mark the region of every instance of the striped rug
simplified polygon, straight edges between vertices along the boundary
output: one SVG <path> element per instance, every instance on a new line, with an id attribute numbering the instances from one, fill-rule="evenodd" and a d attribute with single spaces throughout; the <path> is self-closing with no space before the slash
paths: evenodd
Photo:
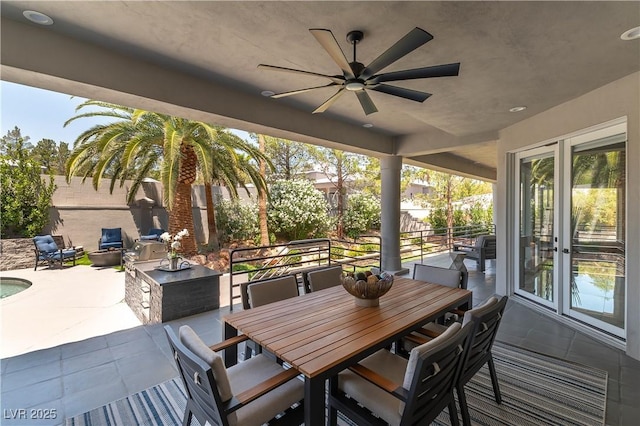
<path id="1" fill-rule="evenodd" d="M 496 343 L 493 352 L 503 400 L 501 405 L 495 404 L 488 368 L 483 368 L 465 387 L 473 425 L 603 425 L 605 417 L 607 372 L 539 354 L 512 346 Z M 80 415 L 66 419 L 66 426 L 92 426 L 181 425 L 186 399 L 181 382 L 176 378 Z M 450 424 L 448 415 L 445 410 L 433 425 L 443 426 Z M 349 421 L 340 418 L 339 425 L 351 425 Z M 198 425 L 194 418 L 193 425 Z"/>

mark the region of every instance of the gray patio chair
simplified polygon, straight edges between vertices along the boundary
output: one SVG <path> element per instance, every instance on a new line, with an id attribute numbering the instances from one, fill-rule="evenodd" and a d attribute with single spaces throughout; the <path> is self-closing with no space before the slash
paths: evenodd
<path id="1" fill-rule="evenodd" d="M 486 260 L 492 259 L 496 259 L 496 235 L 481 235 L 477 237 L 475 245 L 468 245 L 458 244 L 454 245 L 454 250 L 465 252 L 466 258 L 475 259 L 480 271 L 484 272 L 486 268 Z"/>
<path id="2" fill-rule="evenodd" d="M 194 416 L 200 424 L 224 425 L 257 426 L 265 423 L 272 424 L 300 425 L 303 421 L 302 402 L 304 394 L 304 386 L 302 381 L 296 379 L 299 373 L 294 368 L 286 369 L 266 357 L 260 355 L 226 369 L 224 362 L 218 351 L 237 344 L 242 338 L 230 339 L 209 348 L 189 326 L 179 327 L 179 340 L 169 325 L 164 327 L 188 398 L 182 425 L 189 426 Z M 272 422 L 273 418 L 282 413 L 285 415 Z"/>
<path id="3" fill-rule="evenodd" d="M 462 325 L 473 324 L 469 349 L 459 377 L 456 383 L 456 389 L 464 426 L 471 426 L 464 389 L 465 384 L 486 364 L 488 365 L 495 399 L 499 405 L 502 400 L 491 350 L 501 321 L 508 298 L 506 295 L 499 298 L 491 297 L 482 305 L 466 312 L 462 321 Z M 447 328 L 437 324 L 429 324 L 426 329 L 421 329 L 418 333 L 424 333 L 426 338 L 421 341 L 425 342 L 432 338 L 436 338 L 442 333 L 446 332 Z"/>
<path id="4" fill-rule="evenodd" d="M 359 426 L 372 425 L 429 425 L 445 407 L 449 408 L 450 421 L 454 425 L 458 425 L 458 417 L 454 397 L 454 385 L 462 367 L 468 345 L 472 324 L 463 327 L 457 322 L 439 337 L 413 349 L 408 360 L 385 350 L 379 351 L 330 379 L 329 404 L 329 424 L 333 426 L 337 425 L 337 411 L 341 412 Z"/>
<path id="5" fill-rule="evenodd" d="M 76 255 L 76 249 L 65 249 L 59 248 L 51 235 L 35 236 L 33 240 L 35 247 L 35 264 L 34 271 L 36 271 L 39 263 L 46 262 L 51 267 L 55 262 L 59 262 L 61 268 L 65 259 L 72 259 L 75 267 Z"/>
<path id="6" fill-rule="evenodd" d="M 332 266 L 305 272 L 302 275 L 305 288 L 305 292 L 312 292 L 332 287 L 341 285 L 340 278 L 343 272 L 342 265 Z"/>
<path id="7" fill-rule="evenodd" d="M 464 289 L 467 289 L 467 276 L 460 271 L 455 269 L 449 269 L 427 265 L 421 264 L 414 264 L 413 279 L 421 281 L 429 282 L 452 287 L 456 287 Z"/>
<path id="8" fill-rule="evenodd" d="M 299 296 L 298 285 L 295 276 L 291 275 L 287 275 L 276 278 L 253 282 L 241 283 L 240 287 L 243 309 L 249 309 L 294 297 Z M 249 359 L 253 353 L 258 354 L 262 352 L 261 346 L 248 339 L 245 346 L 244 359 Z"/>

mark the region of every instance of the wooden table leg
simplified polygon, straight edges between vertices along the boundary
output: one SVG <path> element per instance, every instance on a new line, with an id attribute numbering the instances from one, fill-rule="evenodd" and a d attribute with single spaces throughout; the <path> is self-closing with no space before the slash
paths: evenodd
<path id="1" fill-rule="evenodd" d="M 321 380 L 305 377 L 304 398 L 304 414 L 305 426 L 325 426 L 325 380 Z"/>

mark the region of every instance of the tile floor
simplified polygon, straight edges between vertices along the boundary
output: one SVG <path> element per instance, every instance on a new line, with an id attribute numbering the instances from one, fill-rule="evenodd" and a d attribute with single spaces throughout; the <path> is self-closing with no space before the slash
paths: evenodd
<path id="1" fill-rule="evenodd" d="M 177 375 L 162 325 L 136 327 L 3 359 L 0 363 L 2 380 L 1 387 L 2 425 L 51 425 L 64 424 L 64 418 L 78 414 L 167 380 Z M 498 336 L 498 340 L 609 371 L 606 424 L 611 425 L 635 425 L 640 417 L 640 362 L 633 360 L 618 350 L 610 348 L 512 299 L 508 303 Z M 230 311 L 227 306 L 218 310 L 170 322 L 176 330 L 181 324 L 189 324 L 210 344 L 221 340 L 221 317 Z M 470 271 L 469 287 L 474 293 L 474 304 L 479 304 L 494 293 L 495 283 L 491 268 L 484 274 L 478 272 L 467 262 Z M 54 413 L 55 419 L 33 419 L 32 414 L 42 416 Z"/>

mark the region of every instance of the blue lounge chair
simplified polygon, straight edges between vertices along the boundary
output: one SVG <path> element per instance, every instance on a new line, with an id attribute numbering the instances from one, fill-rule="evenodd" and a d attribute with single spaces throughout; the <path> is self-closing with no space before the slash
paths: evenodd
<path id="1" fill-rule="evenodd" d="M 34 270 L 35 272 L 37 269 L 38 263 L 45 262 L 51 267 L 54 262 L 59 262 L 61 267 L 64 260 L 71 258 L 73 259 L 73 265 L 75 265 L 76 255 L 76 249 L 59 249 L 51 235 L 35 236 L 33 239 L 35 246 L 35 254 L 36 258 Z"/>
<path id="2" fill-rule="evenodd" d="M 122 237 L 121 228 L 102 228 L 102 235 L 99 241 L 99 250 L 107 249 L 112 248 L 123 248 L 123 241 Z"/>
<path id="3" fill-rule="evenodd" d="M 158 228 L 151 228 L 148 233 L 147 235 L 141 235 L 140 238 L 141 241 L 150 241 L 148 240 L 155 241 L 159 241 L 160 240 L 160 236 L 165 232 L 164 229 Z"/>

